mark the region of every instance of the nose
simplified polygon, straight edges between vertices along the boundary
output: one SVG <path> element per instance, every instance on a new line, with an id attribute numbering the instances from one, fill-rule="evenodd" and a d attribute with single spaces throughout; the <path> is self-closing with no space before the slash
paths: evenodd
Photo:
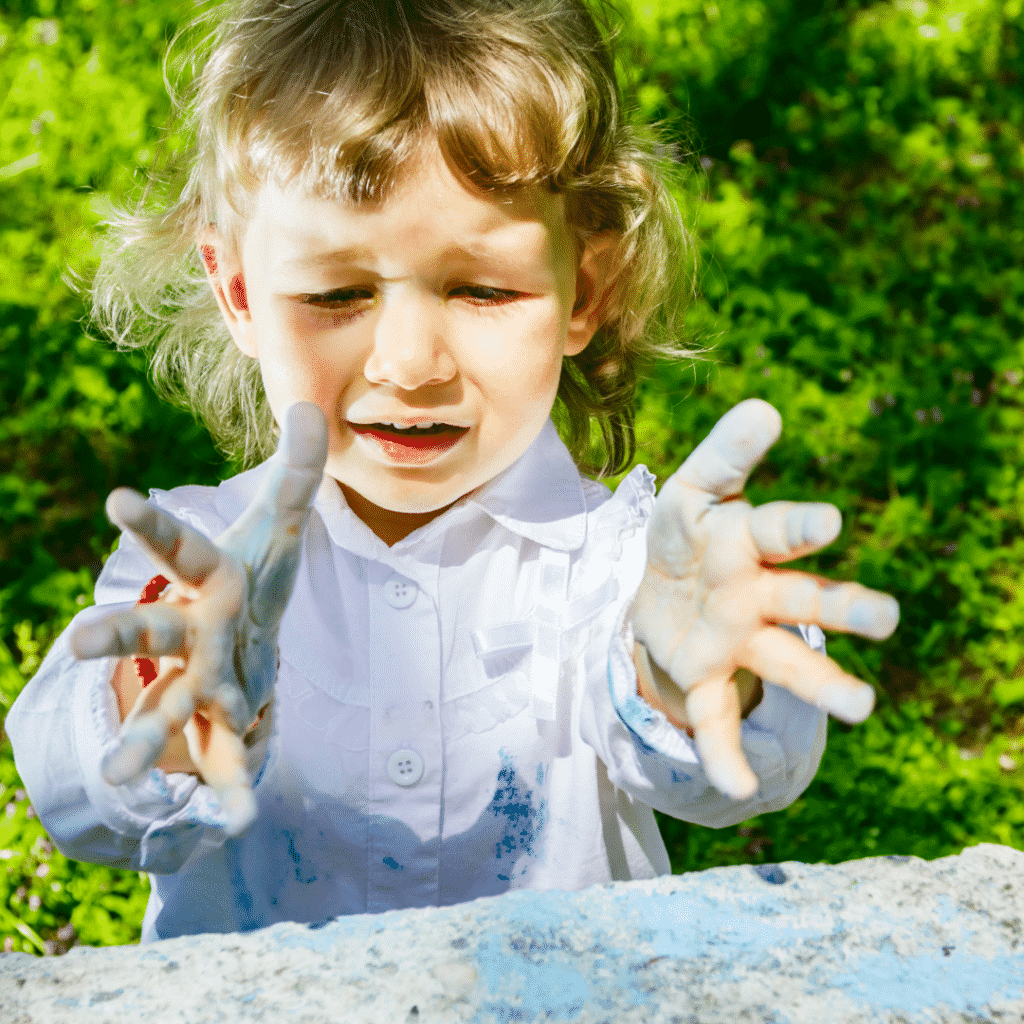
<path id="1" fill-rule="evenodd" d="M 371 383 L 390 383 L 404 390 L 412 390 L 427 385 L 447 382 L 456 374 L 456 365 L 445 342 L 444 305 L 431 296 L 421 294 L 409 288 L 385 289 L 375 324 L 372 349 L 364 369 L 364 375 Z"/>

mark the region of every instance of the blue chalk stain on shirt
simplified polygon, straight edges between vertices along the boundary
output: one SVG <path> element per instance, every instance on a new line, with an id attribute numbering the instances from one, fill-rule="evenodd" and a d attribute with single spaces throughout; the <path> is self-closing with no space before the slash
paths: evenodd
<path id="1" fill-rule="evenodd" d="M 405 870 L 404 865 L 399 864 L 394 858 L 389 855 L 383 858 L 383 863 L 388 867 L 394 870 Z"/>
<path id="2" fill-rule="evenodd" d="M 547 800 L 541 800 L 535 808 L 533 801 L 533 793 L 516 773 L 511 756 L 503 747 L 499 752 L 502 765 L 498 773 L 495 792 L 486 811 L 497 818 L 504 818 L 504 833 L 495 844 L 495 857 L 497 861 L 508 860 L 514 862 L 521 856 L 536 856 L 535 848 L 547 820 Z M 514 874 L 510 869 L 497 875 L 501 881 L 510 881 Z M 541 777 L 542 766 L 538 766 L 538 773 Z"/>
<path id="3" fill-rule="evenodd" d="M 536 778 L 538 786 L 543 785 L 544 778 L 545 776 L 545 772 L 543 763 L 538 763 L 537 770 L 537 778 Z"/>
<path id="4" fill-rule="evenodd" d="M 297 849 L 295 841 L 295 833 L 290 830 L 285 829 L 281 831 L 282 838 L 287 839 L 288 847 L 288 852 L 295 866 L 294 871 L 294 877 L 296 882 L 307 885 L 317 881 L 317 876 L 303 860 L 301 852 Z"/>
<path id="5" fill-rule="evenodd" d="M 230 838 L 224 845 L 232 890 L 234 904 L 237 914 L 238 930 L 244 932 L 255 930 L 263 926 L 264 922 L 253 912 L 254 903 L 241 867 L 238 841 Z"/>
<path id="6" fill-rule="evenodd" d="M 621 704 L 617 702 L 613 677 L 611 659 L 609 659 L 607 670 L 608 687 L 613 706 L 620 719 L 627 727 L 641 751 L 646 754 L 655 755 L 659 752 L 643 739 L 642 733 L 650 729 L 657 721 L 656 713 L 646 702 L 634 695 L 629 695 Z"/>

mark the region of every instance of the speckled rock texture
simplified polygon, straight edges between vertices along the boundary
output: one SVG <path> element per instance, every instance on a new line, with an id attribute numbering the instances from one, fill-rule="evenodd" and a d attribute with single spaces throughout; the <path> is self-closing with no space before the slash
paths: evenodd
<path id="1" fill-rule="evenodd" d="M 608 884 L 577 893 L 523 891 L 457 906 L 354 916 L 314 925 L 283 924 L 247 934 L 212 934 L 119 948 L 75 948 L 63 957 L 39 959 L 20 953 L 0 957 L 0 1018 L 5 1024 L 275 1022 L 404 1024 L 556 1021 L 673 1024 L 916 1022 L 1024 1023 L 1024 852 L 984 843 L 939 861 L 886 856 L 830 866 L 790 862 L 766 867 L 730 867 L 642 882 Z"/>

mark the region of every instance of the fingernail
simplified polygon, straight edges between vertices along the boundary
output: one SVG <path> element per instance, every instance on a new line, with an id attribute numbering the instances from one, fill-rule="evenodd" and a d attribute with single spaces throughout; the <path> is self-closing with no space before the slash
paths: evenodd
<path id="1" fill-rule="evenodd" d="M 152 747 L 145 745 L 124 742 L 119 746 L 105 755 L 101 763 L 101 773 L 108 784 L 115 786 L 124 785 L 136 777 L 149 766 L 152 755 Z"/>
<path id="2" fill-rule="evenodd" d="M 849 686 L 836 681 L 827 683 L 822 687 L 817 696 L 816 705 L 848 724 L 858 724 L 866 719 L 873 709 L 875 700 L 874 691 L 870 685 Z"/>
<path id="3" fill-rule="evenodd" d="M 747 800 L 753 798 L 756 794 L 759 788 L 758 778 L 751 773 L 744 779 L 737 778 L 730 780 L 726 794 L 734 800 Z"/>
<path id="4" fill-rule="evenodd" d="M 80 626 L 70 635 L 70 645 L 72 653 L 77 660 L 86 660 L 103 656 L 107 653 L 110 646 L 110 630 L 99 624 L 86 626 Z"/>
<path id="5" fill-rule="evenodd" d="M 195 699 L 189 691 L 182 689 L 175 689 L 165 694 L 160 703 L 161 709 L 174 722 L 186 722 L 193 714 L 195 710 Z"/>
<path id="6" fill-rule="evenodd" d="M 884 598 L 862 599 L 853 602 L 848 610 L 847 622 L 850 629 L 867 635 L 872 638 L 885 639 L 894 631 L 899 619 L 899 607 L 897 602 L 889 596 Z"/>
<path id="7" fill-rule="evenodd" d="M 828 543 L 835 539 L 841 529 L 841 515 L 834 506 L 824 505 L 809 510 L 805 523 L 805 538 L 809 543 L 820 544 Z"/>
<path id="8" fill-rule="evenodd" d="M 225 830 L 229 836 L 237 836 L 249 826 L 255 819 L 257 815 L 257 807 L 254 795 L 248 788 L 237 787 L 220 796 L 221 808 L 226 818 Z"/>
<path id="9" fill-rule="evenodd" d="M 239 732 L 245 729 L 250 719 L 248 702 L 244 696 L 237 688 L 230 685 L 225 685 L 218 690 L 216 700 L 223 710 L 228 724 L 234 731 Z"/>

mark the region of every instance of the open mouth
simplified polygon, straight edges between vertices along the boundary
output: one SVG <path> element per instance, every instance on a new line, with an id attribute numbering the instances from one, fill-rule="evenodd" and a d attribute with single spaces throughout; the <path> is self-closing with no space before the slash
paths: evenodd
<path id="1" fill-rule="evenodd" d="M 451 432 L 456 432 L 469 428 L 458 428 L 441 422 L 430 427 L 421 427 L 399 428 L 390 424 L 378 423 L 366 425 L 353 425 L 354 429 L 369 429 L 375 432 L 392 433 L 402 436 L 417 436 L 432 435 Z"/>
<path id="2" fill-rule="evenodd" d="M 357 434 L 375 441 L 386 456 L 393 460 L 406 461 L 423 461 L 434 457 L 456 445 L 463 436 L 469 431 L 469 427 L 457 427 L 446 424 L 438 424 L 425 428 L 399 428 L 389 424 L 354 424 L 350 427 Z"/>

